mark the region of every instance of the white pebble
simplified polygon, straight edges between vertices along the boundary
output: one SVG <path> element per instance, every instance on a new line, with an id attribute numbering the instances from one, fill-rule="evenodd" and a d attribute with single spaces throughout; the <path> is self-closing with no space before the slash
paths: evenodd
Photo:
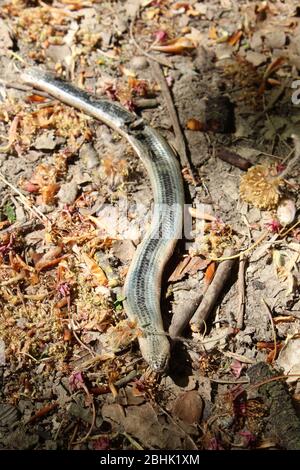
<path id="1" fill-rule="evenodd" d="M 278 219 L 282 226 L 285 226 L 290 224 L 294 221 L 296 213 L 296 207 L 294 202 L 292 199 L 284 198 L 286 199 L 282 199 L 278 206 L 277 211 L 277 215 Z"/>

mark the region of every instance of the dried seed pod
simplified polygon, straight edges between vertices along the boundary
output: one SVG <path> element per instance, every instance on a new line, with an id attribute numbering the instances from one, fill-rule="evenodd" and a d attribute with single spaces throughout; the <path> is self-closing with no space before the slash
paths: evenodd
<path id="1" fill-rule="evenodd" d="M 295 204 L 293 200 L 288 198 L 283 198 L 280 202 L 277 209 L 277 215 L 278 219 L 282 226 L 285 226 L 290 224 L 294 221 L 296 213 L 296 208 Z"/>
<path id="2" fill-rule="evenodd" d="M 274 168 L 269 166 L 261 165 L 257 165 L 250 168 L 245 175 L 242 176 L 240 186 L 240 195 L 242 200 L 258 208 L 265 209 L 271 209 L 277 206 L 280 194 L 279 191 L 279 187 L 283 180 L 272 173 L 274 173 Z"/>

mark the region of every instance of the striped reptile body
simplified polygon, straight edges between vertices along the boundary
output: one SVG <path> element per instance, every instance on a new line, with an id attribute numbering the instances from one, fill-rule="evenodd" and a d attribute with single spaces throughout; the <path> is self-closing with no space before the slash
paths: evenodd
<path id="1" fill-rule="evenodd" d="M 45 91 L 59 100 L 82 111 L 87 114 L 101 121 L 124 136 L 134 149 L 144 164 L 149 175 L 154 196 L 154 208 L 150 227 L 135 254 L 129 269 L 126 279 L 124 289 L 125 300 L 124 304 L 126 313 L 131 320 L 136 322 L 142 333 L 139 338 L 140 348 L 143 356 L 153 370 L 162 371 L 166 369 L 170 353 L 170 345 L 164 331 L 160 308 L 161 282 L 163 270 L 175 247 L 177 240 L 181 238 L 182 232 L 184 196 L 181 172 L 174 152 L 162 136 L 156 131 L 147 125 L 133 113 L 123 108 L 120 104 L 99 98 L 53 76 L 53 75 L 36 68 L 29 68 L 22 74 L 22 78 L 25 82 Z"/>

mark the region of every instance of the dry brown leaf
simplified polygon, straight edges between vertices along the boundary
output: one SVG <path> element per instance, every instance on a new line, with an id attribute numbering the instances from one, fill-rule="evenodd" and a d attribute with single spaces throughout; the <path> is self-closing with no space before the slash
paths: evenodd
<path id="1" fill-rule="evenodd" d="M 204 281 L 206 286 L 208 286 L 212 281 L 214 277 L 216 269 L 216 264 L 215 262 L 211 262 L 208 266 L 205 272 Z"/>
<path id="2" fill-rule="evenodd" d="M 38 272 L 52 267 L 58 264 L 67 257 L 68 257 L 68 255 L 64 255 L 55 259 L 42 262 L 40 261 L 36 264 L 38 264 L 38 268 L 36 265 L 36 268 Z"/>
<path id="3" fill-rule="evenodd" d="M 209 39 L 216 40 L 218 39 L 218 35 L 217 30 L 215 26 L 213 26 L 209 28 L 209 30 L 208 35 Z"/>
<path id="4" fill-rule="evenodd" d="M 18 254 L 14 254 L 13 252 L 10 252 L 9 255 L 10 264 L 13 269 L 18 272 L 24 270 L 30 272 L 34 272 L 34 268 L 30 266 L 24 261 L 22 259 Z"/>
<path id="5" fill-rule="evenodd" d="M 6 146 L 4 146 L 0 147 L 0 151 L 3 152 L 5 152 L 9 150 L 14 143 L 16 139 L 17 135 L 17 132 L 19 124 L 21 117 L 22 116 L 18 115 L 16 116 L 15 116 L 11 124 L 8 134 L 8 142 Z"/>
<path id="6" fill-rule="evenodd" d="M 62 248 L 59 246 L 53 246 L 36 262 L 35 267 L 37 272 L 41 271 L 42 270 L 55 265 L 59 263 L 66 256 L 60 257 L 58 256 L 62 253 Z"/>
<path id="7" fill-rule="evenodd" d="M 42 197 L 42 200 L 44 204 L 50 205 L 54 202 L 56 193 L 57 193 L 60 187 L 61 186 L 57 183 L 52 183 L 50 184 L 45 186 L 41 188 L 40 192 Z"/>
<path id="8" fill-rule="evenodd" d="M 97 283 L 98 285 L 107 286 L 108 282 L 108 280 L 104 272 L 100 266 L 89 256 L 85 253 L 81 253 L 81 256 L 88 269 L 89 273 L 90 273 Z"/>
<path id="9" fill-rule="evenodd" d="M 197 46 L 195 42 L 186 37 L 180 37 L 173 40 L 169 41 L 164 45 L 154 45 L 151 49 L 161 52 L 177 54 L 180 54 L 186 51 L 195 49 Z"/>
<path id="10" fill-rule="evenodd" d="M 175 401 L 173 407 L 173 413 L 186 424 L 190 424 L 199 423 L 202 417 L 203 409 L 203 401 L 197 390 L 191 390 L 193 391 L 188 391 L 181 394 L 178 397 Z"/>
<path id="11" fill-rule="evenodd" d="M 47 99 L 46 97 L 39 95 L 34 94 L 29 96 L 26 99 L 27 102 L 33 103 L 37 102 L 38 103 L 42 103 L 46 101 Z"/>
<path id="12" fill-rule="evenodd" d="M 240 40 L 243 34 L 244 33 L 240 30 L 230 36 L 227 41 L 229 45 L 230 44 L 232 46 L 236 45 Z"/>
<path id="13" fill-rule="evenodd" d="M 206 268 L 210 262 L 210 260 L 205 259 L 198 256 L 190 257 L 192 256 L 187 256 L 181 260 L 167 281 L 171 282 L 175 282 L 181 280 L 185 275 L 190 274 L 194 274 L 197 272 Z"/>

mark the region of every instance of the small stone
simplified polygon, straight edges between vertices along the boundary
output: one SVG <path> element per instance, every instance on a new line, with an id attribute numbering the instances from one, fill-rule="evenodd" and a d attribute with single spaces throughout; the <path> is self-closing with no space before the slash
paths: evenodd
<path id="1" fill-rule="evenodd" d="M 262 39 L 261 34 L 258 30 L 256 33 L 255 31 L 250 41 L 250 45 L 253 50 L 258 50 L 262 48 L 263 43 Z"/>
<path id="2" fill-rule="evenodd" d="M 26 216 L 23 207 L 19 206 L 17 206 L 15 211 L 16 217 L 16 221 L 21 224 L 22 222 L 23 224 L 26 220 Z"/>
<path id="3" fill-rule="evenodd" d="M 0 19 L 0 50 L 4 51 L 13 47 L 12 33 L 6 22 L 2 19 Z"/>
<path id="4" fill-rule="evenodd" d="M 130 63 L 130 68 L 132 68 L 134 70 L 142 70 L 146 69 L 149 65 L 149 64 L 146 58 L 142 56 L 137 56 L 133 58 Z"/>
<path id="5" fill-rule="evenodd" d="M 128 23 L 126 18 L 121 18 L 123 17 L 118 16 L 115 22 L 115 27 L 117 28 L 117 32 L 120 34 L 124 34 L 126 31 L 128 27 Z"/>
<path id="6" fill-rule="evenodd" d="M 217 44 L 215 50 L 215 52 L 217 60 L 222 60 L 226 59 L 231 58 L 233 50 L 232 46 L 226 43 L 222 43 L 224 44 Z"/>
<path id="7" fill-rule="evenodd" d="M 76 182 L 72 181 L 71 182 L 63 184 L 60 189 L 57 195 L 60 202 L 64 204 L 72 204 L 75 200 L 77 196 L 78 190 L 78 186 Z"/>
<path id="8" fill-rule="evenodd" d="M 246 60 L 250 63 L 256 67 L 260 66 L 261 65 L 267 61 L 267 57 L 263 54 L 256 52 L 252 51 L 248 51 L 246 55 Z"/>
<path id="9" fill-rule="evenodd" d="M 35 163 L 38 159 L 42 157 L 42 152 L 38 152 L 34 150 L 29 150 L 26 155 L 26 161 L 27 161 L 31 163 Z"/>
<path id="10" fill-rule="evenodd" d="M 278 29 L 277 31 L 271 32 L 265 35 L 265 44 L 269 47 L 273 49 L 276 48 L 281 48 L 285 45 L 286 41 L 286 36 L 284 32 L 282 30 Z"/>
<path id="11" fill-rule="evenodd" d="M 248 212 L 247 217 L 249 224 L 253 224 L 259 222 L 261 219 L 261 212 L 258 208 L 252 207 L 254 208 L 250 208 Z"/>
<path id="12" fill-rule="evenodd" d="M 132 260 L 133 257 L 135 252 L 135 248 L 131 240 L 121 240 L 115 242 L 112 248 L 112 253 L 113 251 L 114 256 L 124 263 L 128 263 L 127 262 Z"/>
<path id="13" fill-rule="evenodd" d="M 37 443 L 38 443 L 39 439 L 38 435 L 34 434 L 33 435 L 29 434 L 28 434 L 21 428 L 19 428 L 10 434 L 5 438 L 5 442 L 6 446 L 10 449 L 25 450 L 34 448 Z"/>
<path id="14" fill-rule="evenodd" d="M 93 146 L 89 143 L 87 143 L 82 145 L 79 152 L 80 159 L 81 159 L 87 169 L 92 169 L 99 165 L 99 160 L 98 155 L 96 151 Z"/>
<path id="15" fill-rule="evenodd" d="M 295 204 L 293 200 L 288 198 L 283 198 L 280 202 L 277 209 L 277 215 L 278 219 L 282 226 L 286 226 L 290 224 L 294 221 L 296 214 L 296 208 Z"/>
<path id="16" fill-rule="evenodd" d="M 45 441 L 45 449 L 48 450 L 57 450 L 57 443 L 55 441 L 51 440 L 49 440 L 49 439 Z"/>
<path id="17" fill-rule="evenodd" d="M 35 141 L 34 146 L 36 149 L 50 150 L 52 150 L 56 147 L 57 143 L 53 131 L 52 131 L 48 133 L 43 133 L 42 135 L 37 137 Z"/>
<path id="18" fill-rule="evenodd" d="M 46 56 L 53 60 L 53 62 L 57 63 L 58 61 L 59 63 L 66 62 L 67 57 L 71 57 L 71 49 L 66 45 L 50 45 L 46 50 Z"/>

